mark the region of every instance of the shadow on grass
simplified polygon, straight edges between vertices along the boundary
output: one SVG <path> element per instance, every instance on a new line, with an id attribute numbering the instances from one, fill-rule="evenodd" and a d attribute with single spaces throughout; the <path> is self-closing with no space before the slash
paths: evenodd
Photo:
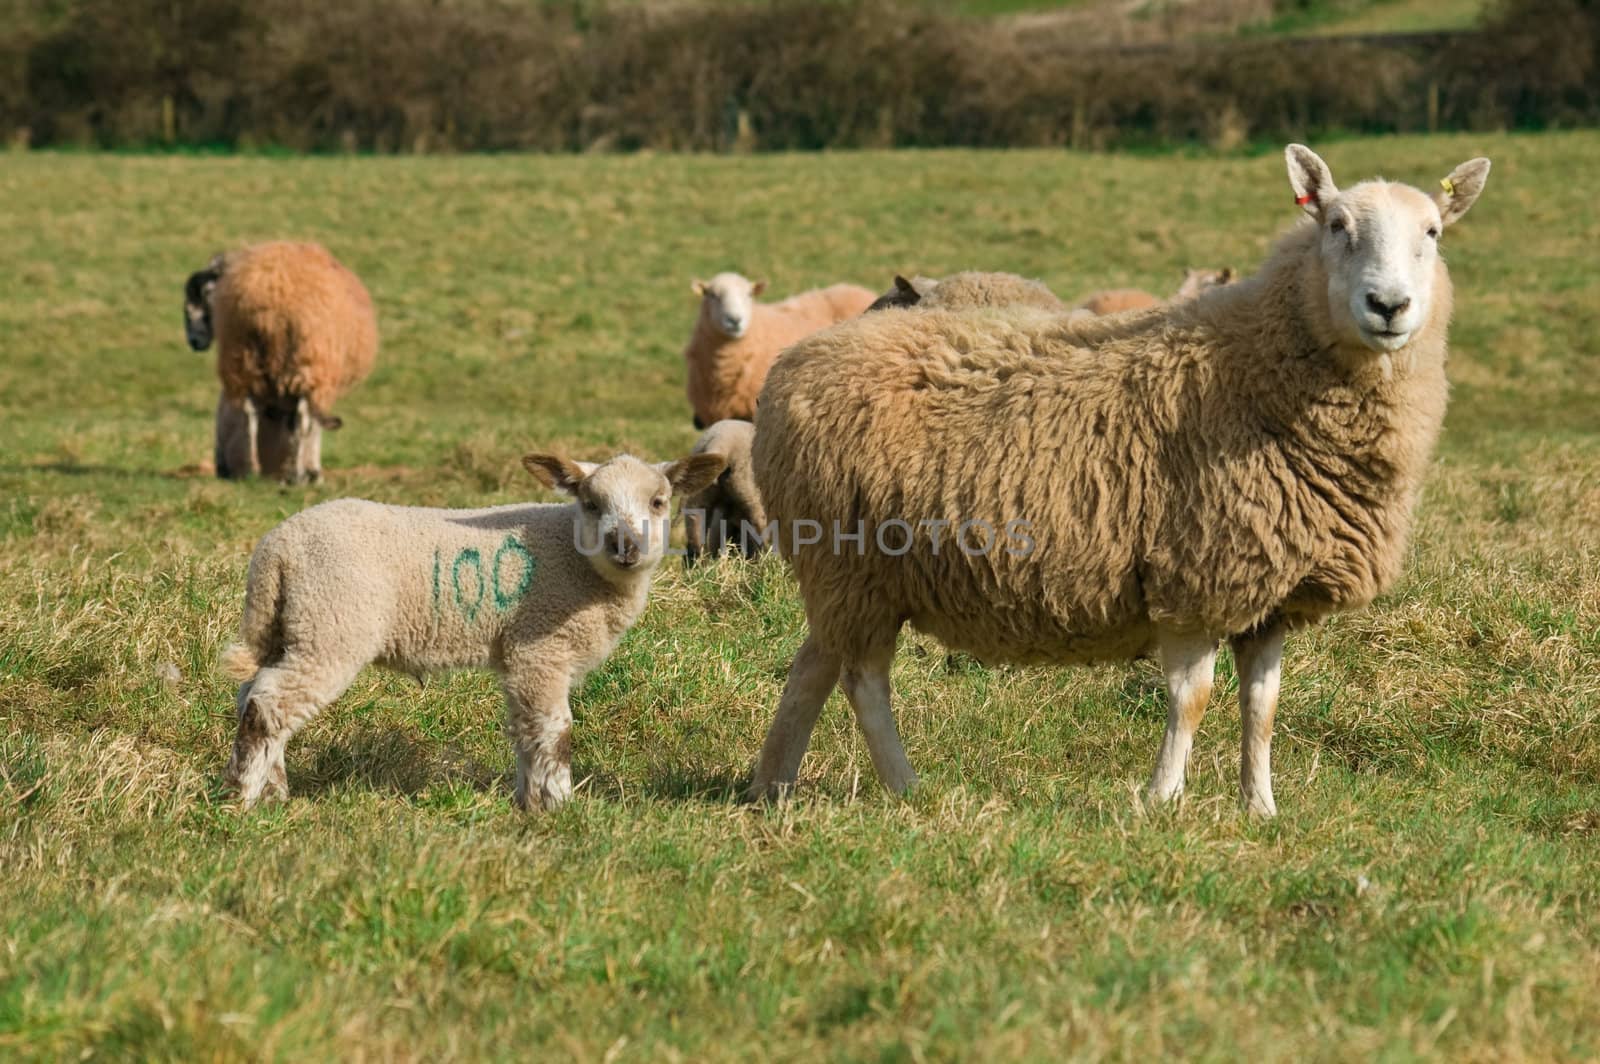
<path id="1" fill-rule="evenodd" d="M 693 765 L 673 765 L 654 768 L 644 780 L 631 779 L 590 765 L 574 764 L 574 779 L 587 779 L 585 791 L 594 798 L 611 801 L 643 796 L 651 799 L 726 805 L 741 804 L 748 781 L 747 775 L 724 768 L 709 769 Z"/>
<path id="2" fill-rule="evenodd" d="M 465 754 L 460 747 L 431 740 L 390 727 L 371 727 L 343 732 L 313 753 L 310 764 L 290 773 L 290 793 L 300 796 L 317 796 L 346 785 L 413 798 L 439 784 L 465 785 L 478 792 L 508 791 L 508 775 L 494 770 Z"/>
<path id="3" fill-rule="evenodd" d="M 174 469 L 163 470 L 96 464 L 87 464 L 69 461 L 54 461 L 21 465 L 12 464 L 0 465 L 0 474 L 53 474 L 65 476 L 103 476 L 127 479 L 158 479 L 179 481 L 201 479 L 211 479 L 215 477 L 214 469 L 207 463 L 185 465 Z"/>

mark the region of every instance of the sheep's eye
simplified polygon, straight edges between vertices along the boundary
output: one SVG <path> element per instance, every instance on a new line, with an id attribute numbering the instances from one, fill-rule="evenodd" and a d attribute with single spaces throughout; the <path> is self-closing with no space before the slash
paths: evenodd
<path id="1" fill-rule="evenodd" d="M 663 498 L 657 498 L 652 501 L 652 509 L 657 512 L 664 511 L 667 505 L 667 500 Z"/>
<path id="2" fill-rule="evenodd" d="M 1426 231 L 1426 233 L 1429 238 L 1437 240 L 1440 234 L 1440 229 L 1436 226 L 1430 226 Z"/>
<path id="3" fill-rule="evenodd" d="M 591 499 L 587 499 L 583 501 L 583 506 L 586 512 L 592 515 L 596 515 L 601 511 L 598 503 Z"/>
<path id="4" fill-rule="evenodd" d="M 1345 221 L 1341 218 L 1335 218 L 1330 223 L 1330 231 L 1334 233 L 1344 233 L 1346 228 Z"/>

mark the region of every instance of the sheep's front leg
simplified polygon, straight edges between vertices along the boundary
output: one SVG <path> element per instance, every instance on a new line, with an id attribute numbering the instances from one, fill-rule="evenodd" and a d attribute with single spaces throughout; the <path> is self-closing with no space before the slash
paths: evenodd
<path id="1" fill-rule="evenodd" d="M 1270 755 L 1272 732 L 1280 685 L 1284 630 L 1282 623 L 1273 623 L 1252 633 L 1230 639 L 1239 678 L 1241 718 L 1241 803 L 1248 814 L 1270 817 L 1277 814 L 1271 785 Z"/>
<path id="2" fill-rule="evenodd" d="M 1217 646 L 1216 640 L 1200 635 L 1163 632 L 1159 636 L 1160 659 L 1166 676 L 1169 698 L 1168 721 L 1155 768 L 1146 791 L 1146 799 L 1152 804 L 1166 803 L 1180 797 L 1184 786 L 1186 765 L 1192 746 L 1193 737 L 1201 719 L 1212 690 Z"/>
<path id="3" fill-rule="evenodd" d="M 516 758 L 514 800 L 519 809 L 530 812 L 536 805 L 547 811 L 557 808 L 571 797 L 572 716 L 568 702 L 568 683 L 562 680 L 548 686 L 507 683 L 508 720 L 507 730 Z"/>

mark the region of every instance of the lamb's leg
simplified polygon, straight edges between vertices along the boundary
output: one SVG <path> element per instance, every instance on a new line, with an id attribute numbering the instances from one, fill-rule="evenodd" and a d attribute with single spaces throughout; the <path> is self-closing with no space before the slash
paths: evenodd
<path id="1" fill-rule="evenodd" d="M 253 477 L 259 475 L 261 471 L 258 443 L 258 434 L 260 423 L 259 411 L 251 398 L 246 397 L 243 401 L 243 407 L 246 420 L 247 458 L 247 466 L 242 476 Z"/>
<path id="2" fill-rule="evenodd" d="M 840 656 L 825 649 L 809 635 L 793 660 L 783 694 L 753 772 L 748 797 L 753 800 L 776 796 L 793 785 L 797 777 L 799 765 L 822 707 L 838 680 L 842 663 Z"/>
<path id="3" fill-rule="evenodd" d="M 568 700 L 568 685 L 565 679 L 541 683 L 530 680 L 514 681 L 508 679 L 505 686 L 508 707 L 507 734 L 512 744 L 516 760 L 514 800 L 518 808 L 529 812 L 537 805 L 547 811 L 557 808 L 571 797 L 572 716 Z"/>
<path id="4" fill-rule="evenodd" d="M 303 470 L 307 481 L 312 484 L 320 483 L 322 478 L 321 461 L 321 445 L 323 433 L 323 427 L 320 420 L 311 414 L 307 401 L 302 398 L 301 403 L 306 413 L 307 425 L 301 449 Z"/>
<path id="5" fill-rule="evenodd" d="M 1165 673 L 1169 696 L 1168 720 L 1157 763 L 1146 791 L 1147 800 L 1153 804 L 1164 803 L 1176 799 L 1183 791 L 1186 766 L 1195 733 L 1211 693 L 1217 649 L 1216 641 L 1205 636 L 1164 632 L 1159 635 L 1160 659 Z"/>
<path id="6" fill-rule="evenodd" d="M 854 711 L 879 779 L 890 792 L 900 795 L 916 783 L 917 777 L 907 758 L 892 715 L 890 674 L 893 652 L 893 643 L 887 648 L 846 665 L 840 680 Z"/>
<path id="7" fill-rule="evenodd" d="M 1274 817 L 1276 810 L 1271 785 L 1270 755 L 1272 732 L 1280 684 L 1284 629 L 1281 623 L 1274 624 L 1231 640 L 1239 681 L 1241 716 L 1241 800 L 1247 814 Z"/>
<path id="8" fill-rule="evenodd" d="M 238 727 L 232 755 L 225 771 L 225 778 L 238 792 L 242 805 L 247 809 L 255 805 L 266 791 L 271 798 L 286 799 L 289 794 L 283 753 L 290 738 L 351 684 L 362 664 L 331 663 L 288 657 L 276 664 L 261 669 L 252 680 L 240 686 L 236 699 Z"/>

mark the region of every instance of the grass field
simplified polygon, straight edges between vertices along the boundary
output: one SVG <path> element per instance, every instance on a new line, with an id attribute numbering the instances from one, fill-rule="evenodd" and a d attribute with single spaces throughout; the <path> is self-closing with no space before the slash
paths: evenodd
<path id="1" fill-rule="evenodd" d="M 925 783 L 905 802 L 883 796 L 842 702 L 829 703 L 792 804 L 749 808 L 734 801 L 803 630 L 793 586 L 779 563 L 662 570 L 646 617 L 575 698 L 577 799 L 554 816 L 512 812 L 498 688 L 487 674 L 413 682 L 371 669 L 289 749 L 290 803 L 239 815 L 219 786 L 232 728 L 231 690 L 213 663 L 236 628 L 248 552 L 271 525 L 313 501 L 349 494 L 405 503 L 472 505 L 541 497 L 517 460 L 533 446 L 671 457 L 693 441 L 678 355 L 694 310 L 689 278 L 731 267 L 770 277 L 774 290 L 981 266 L 1037 275 L 1066 296 L 1111 283 L 1170 289 L 1186 264 L 1252 265 L 1295 213 L 1280 159 L 945 152 L 736 158 L 161 158 L 45 154 L 0 156 L 0 740 L 0 1056 L 12 1059 L 446 1059 L 455 1058 L 956 1060 L 1078 1057 L 1575 1059 L 1600 1055 L 1600 282 L 1600 221 L 1586 177 L 1600 168 L 1600 133 L 1358 140 L 1320 146 L 1342 181 L 1377 173 L 1427 184 L 1476 153 L 1496 162 L 1485 196 L 1446 242 L 1457 288 L 1452 406 L 1402 583 L 1372 609 L 1291 638 L 1277 732 L 1277 821 L 1252 824 L 1236 813 L 1238 718 L 1229 663 L 1198 743 L 1184 805 L 1142 818 L 1133 802 L 1160 741 L 1165 703 L 1154 666 L 1056 670 L 960 666 L 918 635 L 904 639 L 895 669 L 901 731 Z M 327 482 L 307 491 L 208 479 L 213 371 L 181 343 L 180 284 L 221 245 L 284 234 L 322 239 L 365 277 L 380 306 L 385 349 L 326 447 Z"/>

